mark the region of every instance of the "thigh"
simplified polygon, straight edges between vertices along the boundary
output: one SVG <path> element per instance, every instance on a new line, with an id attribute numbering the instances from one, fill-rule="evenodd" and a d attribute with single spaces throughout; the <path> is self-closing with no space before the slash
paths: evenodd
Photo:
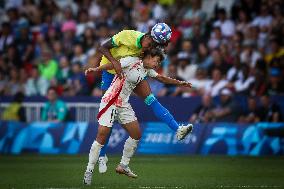
<path id="1" fill-rule="evenodd" d="M 101 116 L 98 120 L 99 124 L 103 126 L 111 128 L 112 127 L 114 122 L 116 119 L 117 112 L 116 107 L 117 106 L 111 105 Z M 102 109 L 106 106 L 106 103 L 102 102 L 101 101 L 100 106 L 99 112 L 103 110 Z"/>
<path id="2" fill-rule="evenodd" d="M 145 80 L 143 80 L 135 87 L 134 92 L 137 95 L 144 100 L 144 99 L 152 93 L 151 89 L 147 81 L 148 80 L 143 79 Z"/>
<path id="3" fill-rule="evenodd" d="M 116 118 L 121 125 L 126 124 L 137 120 L 137 118 L 134 111 L 131 106 L 130 103 L 127 103 L 123 106 L 125 107 L 117 107 L 117 116 Z"/>
<path id="4" fill-rule="evenodd" d="M 122 125 L 128 133 L 130 137 L 136 140 L 140 140 L 141 136 L 141 133 L 138 121 L 136 120 L 134 121 L 133 121 L 129 123 L 124 124 Z"/>

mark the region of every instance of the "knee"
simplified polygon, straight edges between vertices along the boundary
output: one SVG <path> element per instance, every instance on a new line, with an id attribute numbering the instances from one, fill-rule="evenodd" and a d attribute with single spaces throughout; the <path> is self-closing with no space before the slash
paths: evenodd
<path id="1" fill-rule="evenodd" d="M 140 140 L 142 136 L 142 135 L 143 134 L 139 133 L 136 139 L 136 140 Z"/>
<path id="2" fill-rule="evenodd" d="M 136 140 L 140 140 L 142 136 L 141 132 L 140 132 L 136 133 L 136 134 L 131 136 L 131 138 Z"/>
<path id="3" fill-rule="evenodd" d="M 104 145 L 100 143 L 96 140 L 95 140 L 92 145 L 90 150 L 93 151 L 97 149 L 98 147 L 102 148 Z"/>
<path id="4" fill-rule="evenodd" d="M 96 141 L 102 145 L 104 145 L 106 141 L 106 136 L 102 134 L 98 134 L 96 138 Z"/>
<path id="5" fill-rule="evenodd" d="M 137 136 L 138 137 L 133 138 L 136 140 L 140 140 L 142 136 L 140 132 Z"/>

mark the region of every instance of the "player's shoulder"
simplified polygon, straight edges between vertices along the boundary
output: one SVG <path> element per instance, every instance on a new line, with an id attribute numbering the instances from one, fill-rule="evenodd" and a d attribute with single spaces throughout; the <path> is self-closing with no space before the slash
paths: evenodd
<path id="1" fill-rule="evenodd" d="M 138 62 L 140 62 L 140 61 L 139 57 L 133 57 L 129 56 L 127 57 L 121 58 L 120 61 L 121 65 L 123 68 L 128 67 L 130 67 L 134 65 Z"/>

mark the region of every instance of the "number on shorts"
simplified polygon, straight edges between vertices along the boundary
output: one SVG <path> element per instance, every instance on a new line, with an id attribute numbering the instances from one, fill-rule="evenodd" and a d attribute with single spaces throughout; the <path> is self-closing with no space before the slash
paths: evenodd
<path id="1" fill-rule="evenodd" d="M 118 112 L 114 109 L 112 109 L 110 121 L 110 123 L 114 121 L 115 117 L 115 116 L 117 113 Z"/>

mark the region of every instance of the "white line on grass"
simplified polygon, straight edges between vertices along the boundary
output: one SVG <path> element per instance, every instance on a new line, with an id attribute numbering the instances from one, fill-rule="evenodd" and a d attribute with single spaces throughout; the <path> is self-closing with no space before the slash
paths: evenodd
<path id="1" fill-rule="evenodd" d="M 220 186 L 216 186 L 219 188 L 280 188 L 283 186 L 278 186 L 274 185 L 270 186 L 272 185 L 222 185 Z"/>

